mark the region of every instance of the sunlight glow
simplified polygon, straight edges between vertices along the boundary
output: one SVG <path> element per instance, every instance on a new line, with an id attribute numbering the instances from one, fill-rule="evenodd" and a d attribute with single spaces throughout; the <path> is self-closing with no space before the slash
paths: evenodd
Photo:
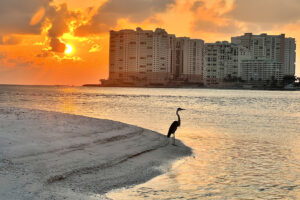
<path id="1" fill-rule="evenodd" d="M 73 49 L 71 45 L 67 44 L 66 45 L 65 53 L 68 54 L 72 53 Z"/>

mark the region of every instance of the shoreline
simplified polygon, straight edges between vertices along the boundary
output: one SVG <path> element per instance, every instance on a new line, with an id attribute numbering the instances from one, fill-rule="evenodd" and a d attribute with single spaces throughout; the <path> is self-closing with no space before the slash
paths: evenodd
<path id="1" fill-rule="evenodd" d="M 242 90 L 261 91 L 300 91 L 300 88 L 287 89 L 273 88 L 252 88 L 232 87 L 208 87 L 188 86 L 146 86 L 148 87 L 142 86 L 124 86 L 120 85 L 116 86 L 105 86 L 97 84 L 93 84 L 75 85 L 32 85 L 4 84 L 0 84 L 0 86 L 16 86 L 21 87 L 19 86 L 30 87 L 73 87 L 92 88 L 145 88 L 145 89 L 149 88 L 168 89 L 204 89 L 223 90 Z"/>
<path id="2" fill-rule="evenodd" d="M 114 121 L 48 111 L 18 108 L 6 108 L 0 107 L 0 195 L 6 199 L 72 199 L 80 197 L 80 199 L 93 199 L 100 196 L 113 189 L 120 188 L 143 183 L 167 171 L 174 161 L 192 154 L 192 150 L 177 139 L 178 146 L 170 145 L 164 135 L 135 126 Z"/>
<path id="3" fill-rule="evenodd" d="M 204 89 L 223 90 L 247 90 L 256 91 L 254 90 L 261 91 L 300 91 L 300 88 L 289 89 L 271 88 L 251 88 L 233 87 L 206 87 L 188 86 L 146 86 L 148 87 L 140 86 L 101 86 L 85 86 L 83 85 L 79 87 L 90 87 L 109 88 L 144 88 L 148 89 L 147 88 L 172 89 Z"/>

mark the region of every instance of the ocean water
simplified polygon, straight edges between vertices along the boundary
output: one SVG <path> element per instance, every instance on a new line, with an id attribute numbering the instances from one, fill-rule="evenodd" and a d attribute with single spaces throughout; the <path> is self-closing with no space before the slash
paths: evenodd
<path id="1" fill-rule="evenodd" d="M 35 86 L 0 86 L 0 106 L 20 107 L 41 109 L 115 120 L 147 128 L 161 133 L 166 134 L 171 123 L 177 119 L 175 112 L 178 107 L 186 108 L 181 113 L 182 123 L 175 136 L 195 151 L 193 156 L 177 161 L 166 173 L 143 184 L 112 191 L 106 197 L 113 199 L 251 199 L 300 199 L 300 91 L 269 91 L 235 90 L 195 89 L 114 88 L 57 87 Z"/>

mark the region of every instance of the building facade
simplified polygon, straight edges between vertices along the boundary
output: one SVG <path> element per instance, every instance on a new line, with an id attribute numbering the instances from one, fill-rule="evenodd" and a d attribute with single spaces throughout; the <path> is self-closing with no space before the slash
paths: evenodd
<path id="1" fill-rule="evenodd" d="M 222 83 L 237 80 L 241 78 L 241 64 L 242 60 L 250 58 L 250 52 L 246 48 L 239 45 L 233 44 L 226 41 L 221 42 L 211 43 L 205 44 L 205 71 L 204 69 L 205 84 L 209 86 L 221 85 Z"/>
<path id="2" fill-rule="evenodd" d="M 142 30 L 140 27 L 135 30 L 129 30 L 111 31 L 110 34 L 109 67 L 110 71 L 109 76 L 109 80 L 121 83 L 128 83 L 159 84 L 164 85 L 171 81 L 175 81 L 177 80 L 198 83 L 203 82 L 204 56 L 204 41 L 199 39 L 181 38 L 176 38 L 174 34 L 169 34 L 163 29 L 158 28 L 154 31 L 150 30 Z"/>
<path id="3" fill-rule="evenodd" d="M 251 33 L 245 33 L 244 35 L 231 38 L 231 43 L 226 41 L 213 43 L 205 43 L 200 39 L 191 39 L 187 37 L 177 37 L 173 34 L 169 34 L 163 29 L 157 28 L 155 31 L 138 28 L 135 30 L 130 30 L 110 31 L 109 62 L 109 82 L 121 85 L 166 85 L 195 84 L 204 84 L 208 86 L 222 86 L 244 82 L 258 81 L 282 80 L 283 76 L 288 75 L 295 76 L 296 43 L 294 38 L 286 38 L 285 34 L 277 35 L 269 35 L 265 34 L 255 35 Z"/>
<path id="4" fill-rule="evenodd" d="M 178 37 L 180 38 L 176 38 L 176 61 L 175 59 L 176 65 L 176 77 L 177 79 L 192 83 L 199 83 L 203 82 L 204 59 L 204 41 L 200 39 L 191 39 L 187 37 Z"/>
<path id="5" fill-rule="evenodd" d="M 262 84 L 276 80 L 281 80 L 282 78 L 282 74 L 280 69 L 282 68 L 282 62 L 277 62 L 272 60 L 260 59 L 250 59 L 248 60 L 243 60 L 241 63 L 242 72 L 241 70 L 242 80 L 243 80 L 247 82 L 254 82 L 258 84 Z"/>
<path id="6" fill-rule="evenodd" d="M 286 38 L 285 40 L 284 57 L 284 68 L 282 72 L 285 75 L 289 75 L 293 76 L 295 75 L 295 71 L 296 55 L 295 51 L 296 49 L 296 42 L 294 38 Z"/>
<path id="7" fill-rule="evenodd" d="M 280 70 L 281 76 L 288 75 L 295 76 L 295 71 L 296 43 L 294 38 L 285 38 L 285 34 L 277 35 L 268 35 L 266 34 L 254 35 L 251 33 L 246 33 L 242 36 L 232 37 L 231 39 L 232 43 L 241 45 L 245 47 L 250 50 L 251 55 L 251 59 L 258 60 L 265 60 L 267 64 L 271 61 L 274 63 L 278 63 L 278 62 L 282 63 Z M 277 64 L 275 64 L 274 69 L 276 68 Z"/>

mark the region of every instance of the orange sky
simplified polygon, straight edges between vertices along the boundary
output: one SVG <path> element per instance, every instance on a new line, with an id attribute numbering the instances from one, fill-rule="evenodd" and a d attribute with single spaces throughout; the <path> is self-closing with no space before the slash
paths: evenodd
<path id="1" fill-rule="evenodd" d="M 294 0 L 176 0 L 56 0 L 5 0 L 0 2 L 0 84 L 50 84 L 81 85 L 87 83 L 98 83 L 99 78 L 108 78 L 108 31 L 112 29 L 119 30 L 119 29 L 141 27 L 145 29 L 165 28 L 168 32 L 180 36 L 186 36 L 203 39 L 207 42 L 214 42 L 218 40 L 230 40 L 231 36 L 241 35 L 245 32 L 277 34 L 284 33 L 289 37 L 295 37 L 298 42 L 300 38 L 300 0 Z M 73 51 L 69 54 L 65 53 L 66 44 L 71 46 Z M 296 67 L 300 65 L 300 52 L 297 52 L 297 60 Z M 296 75 L 300 77 L 300 69 L 296 69 Z"/>

